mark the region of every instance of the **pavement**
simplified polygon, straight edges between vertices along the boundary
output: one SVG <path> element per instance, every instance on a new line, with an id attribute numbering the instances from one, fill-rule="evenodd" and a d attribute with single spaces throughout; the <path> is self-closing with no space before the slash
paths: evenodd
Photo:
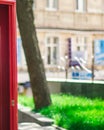
<path id="1" fill-rule="evenodd" d="M 19 123 L 18 128 L 18 130 L 62 130 L 54 126 L 40 126 L 39 124 L 35 123 L 30 123 L 26 122 L 28 123 L 24 122 L 26 123 Z"/>
<path id="2" fill-rule="evenodd" d="M 31 112 L 31 109 L 27 107 L 21 106 L 19 103 L 18 106 L 18 130 L 66 130 L 62 128 L 55 125 L 54 126 L 54 122 L 53 119 L 49 118 L 48 118 L 44 116 L 39 113 L 37 113 Z"/>

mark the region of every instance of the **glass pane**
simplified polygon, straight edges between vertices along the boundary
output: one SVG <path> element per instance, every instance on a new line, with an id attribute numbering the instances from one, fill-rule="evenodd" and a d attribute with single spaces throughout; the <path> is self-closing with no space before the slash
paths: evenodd
<path id="1" fill-rule="evenodd" d="M 53 43 L 57 44 L 59 41 L 60 40 L 56 37 L 54 37 L 53 42 Z"/>
<path id="2" fill-rule="evenodd" d="M 80 51 L 80 46 L 77 46 L 77 51 Z"/>
<path id="3" fill-rule="evenodd" d="M 58 5 L 58 0 L 53 0 L 52 3 L 53 1 L 52 5 L 54 5 L 52 7 L 56 9 L 57 9 Z"/>
<path id="4" fill-rule="evenodd" d="M 33 2 L 33 8 L 32 6 L 33 10 L 36 8 L 36 4 L 35 0 Z"/>
<path id="5" fill-rule="evenodd" d="M 49 46 L 47 49 L 47 64 L 51 64 L 51 48 Z"/>
<path id="6" fill-rule="evenodd" d="M 80 38 L 76 37 L 76 43 L 79 43 L 79 39 Z"/>
<path id="7" fill-rule="evenodd" d="M 21 65 L 21 57 L 22 59 L 21 54 L 21 45 L 22 47 L 21 42 L 22 44 L 21 38 L 17 38 L 17 64 L 20 65 Z"/>
<path id="8" fill-rule="evenodd" d="M 78 0 L 76 0 L 76 10 L 80 9 L 79 8 L 78 4 Z"/>
<path id="9" fill-rule="evenodd" d="M 53 63 L 56 64 L 57 64 L 57 47 L 54 47 L 53 50 Z"/>
<path id="10" fill-rule="evenodd" d="M 84 43 L 87 43 L 87 37 L 84 37 Z"/>
<path id="11" fill-rule="evenodd" d="M 47 39 L 47 44 L 51 44 L 50 43 L 51 40 L 49 36 Z"/>
<path id="12" fill-rule="evenodd" d="M 86 0 L 84 0 L 83 3 L 83 10 L 86 11 L 87 9 L 87 4 Z"/>
<path id="13" fill-rule="evenodd" d="M 46 5 L 49 9 L 50 4 L 49 6 L 50 0 L 45 1 L 47 2 Z"/>
<path id="14" fill-rule="evenodd" d="M 83 2 L 83 0 L 79 0 L 79 11 L 83 11 L 84 7 Z"/>
<path id="15" fill-rule="evenodd" d="M 81 11 L 83 11 L 84 7 L 84 5 L 83 0 L 76 0 L 76 10 Z"/>
<path id="16" fill-rule="evenodd" d="M 87 48 L 87 37 L 84 37 L 84 50 L 88 49 Z"/>

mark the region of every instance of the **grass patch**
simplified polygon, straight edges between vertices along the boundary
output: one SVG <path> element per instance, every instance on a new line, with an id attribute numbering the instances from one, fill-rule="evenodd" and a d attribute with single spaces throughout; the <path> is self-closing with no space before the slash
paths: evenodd
<path id="1" fill-rule="evenodd" d="M 52 101 L 54 103 L 50 106 L 46 108 L 39 110 L 39 112 L 46 116 L 51 118 L 54 119 L 55 123 L 57 125 L 67 129 L 68 130 L 104 130 L 104 101 L 100 99 L 90 99 L 82 97 L 76 97 L 71 95 L 59 94 L 57 95 L 51 95 Z M 32 98 L 23 96 L 19 96 L 19 103 L 25 106 L 27 106 L 31 108 L 32 109 L 34 109 L 34 106 Z"/>

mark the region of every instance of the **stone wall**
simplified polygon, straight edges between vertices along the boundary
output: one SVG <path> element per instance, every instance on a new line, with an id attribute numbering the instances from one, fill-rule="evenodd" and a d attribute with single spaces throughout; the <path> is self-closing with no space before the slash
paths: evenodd
<path id="1" fill-rule="evenodd" d="M 62 93 L 60 92 L 65 93 L 69 93 L 73 95 L 84 96 L 91 98 L 93 98 L 97 97 L 102 98 L 104 99 L 104 83 L 100 82 L 96 82 L 98 83 L 94 82 L 93 83 L 91 82 L 86 81 L 88 82 L 86 82 L 82 81 L 84 82 L 80 82 L 76 81 L 78 82 L 74 81 L 76 82 L 72 81 L 73 82 L 67 81 L 48 81 L 48 85 L 51 93 Z"/>
<path id="2" fill-rule="evenodd" d="M 56 28 L 62 28 L 66 29 L 70 28 L 75 29 L 81 29 L 96 30 L 94 29 L 100 30 L 104 30 L 104 9 L 102 0 L 96 0 L 96 3 L 95 1 L 87 0 L 86 5 L 86 10 L 80 12 L 76 10 L 76 2 L 73 0 L 66 1 L 60 0 L 58 2 L 58 9 L 54 10 L 56 11 L 50 10 L 48 10 L 46 6 L 46 0 L 42 1 L 43 0 L 35 0 L 36 4 L 35 11 L 34 9 L 35 17 L 36 27 L 40 27 L 45 28 L 45 27 Z"/>

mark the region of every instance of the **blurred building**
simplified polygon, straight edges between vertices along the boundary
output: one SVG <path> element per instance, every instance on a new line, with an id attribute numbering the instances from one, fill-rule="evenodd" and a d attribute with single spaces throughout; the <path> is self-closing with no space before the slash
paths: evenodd
<path id="1" fill-rule="evenodd" d="M 39 44 L 42 56 L 46 69 L 48 69 L 54 71 L 58 68 L 63 69 L 66 65 L 66 61 L 68 64 L 77 64 L 78 60 L 82 60 L 82 61 L 85 65 L 87 68 L 91 68 L 92 62 L 92 53 L 93 49 L 92 48 L 95 40 L 97 40 L 104 39 L 104 0 L 34 0 L 34 4 L 33 8 L 35 17 L 35 21 L 38 39 L 39 40 Z M 22 69 L 26 69 L 25 57 L 24 59 L 23 51 L 21 47 L 21 41 L 19 33 L 18 34 L 18 40 L 17 38 L 18 44 L 18 67 Z M 71 54 L 69 51 L 69 40 L 67 39 L 70 39 L 71 47 Z M 104 67 L 100 65 L 94 67 Z"/>

